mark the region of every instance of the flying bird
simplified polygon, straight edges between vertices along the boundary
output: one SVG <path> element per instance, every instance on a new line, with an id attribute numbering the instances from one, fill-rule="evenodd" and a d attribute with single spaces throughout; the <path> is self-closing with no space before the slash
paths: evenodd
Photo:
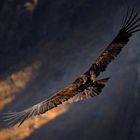
<path id="1" fill-rule="evenodd" d="M 8 122 L 8 126 L 13 126 L 17 124 L 18 124 L 19 127 L 25 120 L 34 116 L 42 114 L 56 107 L 66 101 L 72 99 L 73 101 L 77 101 L 90 98 L 100 94 L 102 90 L 105 86 L 109 78 L 105 78 L 100 80 L 96 80 L 96 78 L 101 74 L 99 73 L 104 72 L 109 63 L 118 55 L 128 42 L 133 33 L 140 31 L 140 19 L 138 16 L 138 12 L 133 11 L 135 9 L 131 10 L 128 9 L 125 17 L 124 18 L 123 23 L 119 32 L 115 38 L 113 40 L 105 49 L 101 54 L 95 61 L 88 70 L 79 77 L 70 85 L 58 92 L 54 95 L 47 99 L 29 108 L 19 112 L 14 112 L 8 113 L 4 116 L 4 120 Z"/>

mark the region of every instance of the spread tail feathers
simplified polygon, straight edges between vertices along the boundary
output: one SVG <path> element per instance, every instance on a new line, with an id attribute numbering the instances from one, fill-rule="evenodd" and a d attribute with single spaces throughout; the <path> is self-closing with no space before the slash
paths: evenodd
<path id="1" fill-rule="evenodd" d="M 97 80 L 94 82 L 93 82 L 92 86 L 90 86 L 82 92 L 80 92 L 69 101 L 71 102 L 78 102 L 76 101 L 87 99 L 95 96 L 100 94 L 102 91 L 102 90 L 105 86 L 107 82 L 110 78 L 109 77 L 107 78 L 102 79 L 98 80 Z"/>
<path id="2" fill-rule="evenodd" d="M 105 87 L 106 83 L 110 78 L 108 77 L 100 80 L 96 80 L 93 84 L 93 86 L 94 92 L 98 95 L 100 92 L 101 94 L 102 89 Z"/>

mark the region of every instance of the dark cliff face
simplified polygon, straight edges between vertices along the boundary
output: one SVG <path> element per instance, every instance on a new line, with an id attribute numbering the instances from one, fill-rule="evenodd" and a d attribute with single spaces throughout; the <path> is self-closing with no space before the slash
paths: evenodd
<path id="1" fill-rule="evenodd" d="M 116 35 L 122 22 L 122 18 L 128 6 L 131 6 L 137 9 L 140 9 L 140 4 L 139 0 L 130 1 L 112 0 L 99 1 L 87 0 L 25 0 L 21 1 L 15 0 L 8 0 L 6 1 L 1 1 L 0 10 L 0 68 L 1 82 L 2 80 L 10 77 L 16 84 L 16 80 L 11 75 L 16 72 L 30 66 L 34 63 L 39 62 L 38 70 L 36 76 L 30 80 L 30 81 L 25 87 L 18 86 L 20 90 L 14 90 L 13 94 L 18 91 L 18 94 L 13 101 L 5 105 L 1 110 L 1 114 L 6 111 L 12 111 L 21 110 L 34 104 L 54 94 L 53 93 L 69 84 L 85 71 L 86 71 L 100 53 L 105 47 Z M 74 140 L 78 139 L 83 140 L 93 139 L 98 140 L 136 140 L 140 139 L 140 115 L 139 111 L 140 107 L 140 92 L 140 58 L 139 60 L 140 52 L 140 33 L 136 33 L 130 40 L 126 47 L 117 58 L 107 69 L 105 73 L 101 75 L 101 77 L 110 76 L 111 79 L 101 95 L 93 99 L 73 104 L 65 113 L 39 128 L 34 130 L 32 134 L 21 139 L 34 140 L 57 140 L 61 139 Z M 0 129 L 2 134 L 5 125 L 1 124 Z M 34 76 L 34 66 L 31 70 Z M 21 77 L 22 82 L 25 76 Z M 6 100 L 5 95 L 4 98 L 1 100 Z M 12 133 L 10 139 L 12 139 Z"/>

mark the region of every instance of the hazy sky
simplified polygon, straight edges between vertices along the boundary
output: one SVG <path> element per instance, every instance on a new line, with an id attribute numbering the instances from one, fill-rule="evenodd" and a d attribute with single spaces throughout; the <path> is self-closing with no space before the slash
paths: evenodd
<path id="1" fill-rule="evenodd" d="M 71 83 L 80 75 L 87 70 L 104 48 L 108 45 L 118 32 L 121 26 L 123 16 L 124 16 L 128 6 L 136 9 L 136 11 L 140 9 L 140 0 L 135 0 L 131 1 L 125 0 L 58 0 L 39 0 L 35 11 L 25 18 L 24 16 L 18 19 L 26 19 L 25 21 L 20 23 L 22 30 L 18 29 L 16 33 L 20 35 L 19 30 L 26 34 L 20 38 L 19 43 L 12 41 L 8 41 L 13 43 L 12 46 L 16 46 L 15 48 L 5 47 L 13 51 L 7 56 L 3 55 L 2 58 L 5 58 L 6 64 L 1 59 L 3 66 L 2 75 L 5 68 L 9 72 L 23 67 L 37 61 L 40 63 L 40 68 L 35 79 L 33 79 L 30 83 L 11 104 L 4 108 L 4 111 L 9 110 L 20 110 L 46 98 L 53 94 L 55 92 Z M 100 140 L 133 140 L 139 140 L 140 127 L 139 120 L 140 122 L 139 104 L 138 100 L 140 96 L 138 93 L 140 85 L 140 61 L 139 57 L 140 53 L 140 33 L 136 33 L 131 39 L 127 46 L 118 57 L 107 69 L 105 73 L 101 77 L 111 76 L 111 79 L 101 95 L 96 98 L 83 102 L 77 103 L 71 106 L 68 111 L 54 120 L 34 131 L 26 140 L 71 140 L 93 140 L 91 139 Z M 30 13 L 26 13 L 22 12 L 27 15 Z M 24 24 L 26 25 L 23 31 Z"/>

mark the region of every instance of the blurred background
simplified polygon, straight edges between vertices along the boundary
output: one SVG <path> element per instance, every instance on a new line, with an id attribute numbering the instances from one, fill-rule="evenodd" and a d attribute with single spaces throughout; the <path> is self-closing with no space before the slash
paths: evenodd
<path id="1" fill-rule="evenodd" d="M 20 111 L 33 105 L 47 98 L 71 83 L 80 75 L 87 70 L 99 55 L 118 33 L 122 23 L 122 19 L 125 14 L 128 7 L 134 7 L 136 11 L 140 9 L 140 0 L 134 0 L 61 0 L 1 0 L 0 3 L 0 140 L 93 140 L 140 140 L 140 58 L 140 32 L 133 35 L 128 44 L 123 50 L 117 59 L 111 63 L 104 74 L 101 74 L 100 78 L 110 76 L 111 78 L 101 95 L 95 98 L 72 104 L 67 103 L 40 116 L 27 120 L 21 127 L 7 128 L 5 124 L 2 120 L 2 112 Z"/>

